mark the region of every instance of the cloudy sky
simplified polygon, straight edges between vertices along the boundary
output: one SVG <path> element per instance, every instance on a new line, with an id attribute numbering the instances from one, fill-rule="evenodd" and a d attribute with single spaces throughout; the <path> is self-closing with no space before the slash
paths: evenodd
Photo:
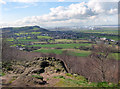
<path id="1" fill-rule="evenodd" d="M 9 26 L 21 26 L 34 25 L 38 25 L 44 27 L 50 27 L 71 26 L 75 26 L 92 25 L 117 25 L 118 23 L 118 1 L 120 0 L 43 0 L 45 1 L 41 0 L 0 0 L 0 27 Z"/>

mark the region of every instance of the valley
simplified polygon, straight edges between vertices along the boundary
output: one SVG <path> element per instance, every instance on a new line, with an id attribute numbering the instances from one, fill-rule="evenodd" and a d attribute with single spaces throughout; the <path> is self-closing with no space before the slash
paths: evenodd
<path id="1" fill-rule="evenodd" d="M 18 27 L 2 28 L 2 61 L 3 73 L 2 71 L 1 75 L 3 78 L 3 86 L 21 86 L 23 80 L 25 82 L 23 86 L 27 86 L 46 87 L 61 87 L 59 86 L 68 87 L 79 87 L 112 87 L 117 86 L 118 77 L 118 73 L 117 71 L 118 67 L 117 63 L 120 62 L 119 54 L 120 50 L 118 48 L 120 44 L 118 40 L 119 39 L 119 35 L 115 34 L 110 34 L 108 29 L 103 35 L 103 31 L 102 33 L 97 30 L 92 31 L 94 30 L 79 31 L 81 32 L 75 31 L 52 31 L 42 28 L 38 26 L 28 26 L 24 27 Z M 31 71 L 39 69 L 38 70 L 43 70 L 43 72 L 38 73 L 36 72 L 34 73 Z M 43 63 L 45 67 L 40 67 L 41 63 Z M 53 79 L 54 80 L 58 82 L 52 83 Z M 97 71 L 92 71 L 92 70 L 96 70 Z M 8 78 L 12 76 L 12 78 Z M 25 79 L 22 77 L 26 77 Z"/>

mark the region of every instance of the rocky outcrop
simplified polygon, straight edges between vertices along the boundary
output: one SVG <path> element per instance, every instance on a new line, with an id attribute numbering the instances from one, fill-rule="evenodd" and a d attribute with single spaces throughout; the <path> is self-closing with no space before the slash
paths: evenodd
<path id="1" fill-rule="evenodd" d="M 9 62 L 9 61 L 4 62 L 6 63 L 2 63 L 4 64 L 3 69 L 4 69 L 3 73 L 4 72 L 7 74 L 14 74 L 18 76 L 12 84 L 14 85 L 18 85 L 16 83 L 16 81 L 19 81 L 19 85 L 22 85 L 29 86 L 34 84 L 43 85 L 48 83 L 43 79 L 45 78 L 40 75 L 43 73 L 49 74 L 58 73 L 65 73 L 67 72 L 65 67 L 63 63 L 63 62 L 58 59 L 57 59 L 50 57 L 39 57 L 41 58 L 36 58 L 32 61 L 15 61 L 13 60 Z M 11 69 L 13 70 L 8 70 Z M 28 85 L 29 84 L 31 85 Z"/>

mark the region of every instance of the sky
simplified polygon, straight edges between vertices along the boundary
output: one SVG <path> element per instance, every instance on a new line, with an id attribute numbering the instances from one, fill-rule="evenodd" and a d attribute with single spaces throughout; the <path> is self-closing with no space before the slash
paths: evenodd
<path id="1" fill-rule="evenodd" d="M 118 1 L 120 0 L 43 0 L 45 1 L 41 0 L 0 0 L 0 27 L 4 27 L 21 26 L 27 26 L 36 25 L 44 27 L 54 27 L 73 26 L 83 26 L 88 25 L 92 26 L 97 25 L 117 25 L 118 23 Z"/>

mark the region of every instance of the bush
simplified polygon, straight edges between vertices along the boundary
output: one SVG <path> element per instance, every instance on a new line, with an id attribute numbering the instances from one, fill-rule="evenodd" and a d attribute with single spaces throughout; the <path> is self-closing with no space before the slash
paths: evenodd
<path id="1" fill-rule="evenodd" d="M 99 82 L 97 85 L 97 87 L 114 87 L 116 85 L 112 83 L 110 85 L 108 82 Z"/>

